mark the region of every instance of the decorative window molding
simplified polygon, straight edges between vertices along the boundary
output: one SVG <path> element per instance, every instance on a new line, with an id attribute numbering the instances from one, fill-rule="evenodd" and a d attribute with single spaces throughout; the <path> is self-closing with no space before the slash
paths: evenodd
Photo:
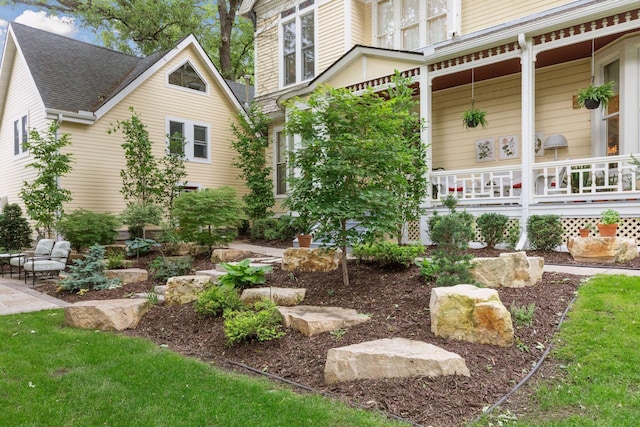
<path id="1" fill-rule="evenodd" d="M 280 13 L 279 36 L 279 52 L 280 86 L 284 87 L 310 80 L 316 76 L 316 68 L 317 48 L 316 44 L 317 36 L 317 17 L 315 0 L 305 0 L 299 2 L 294 6 L 285 10 Z"/>
<path id="2" fill-rule="evenodd" d="M 187 160 L 191 162 L 207 163 L 211 163 L 211 126 L 208 124 L 180 118 L 168 117 L 166 120 L 166 134 L 168 137 L 167 150 L 171 151 L 175 153 L 180 151 L 179 145 L 182 145 L 182 150 Z M 178 143 L 182 138 L 182 144 Z"/>
<path id="3" fill-rule="evenodd" d="M 197 92 L 206 93 L 208 92 L 208 87 L 205 80 L 201 76 L 200 74 L 188 60 L 176 69 L 168 73 L 167 81 L 170 86 L 179 87 Z"/>

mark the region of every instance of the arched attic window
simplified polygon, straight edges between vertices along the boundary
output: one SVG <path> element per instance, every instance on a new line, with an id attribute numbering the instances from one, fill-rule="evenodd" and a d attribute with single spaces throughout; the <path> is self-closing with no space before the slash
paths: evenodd
<path id="1" fill-rule="evenodd" d="M 186 62 L 170 74 L 169 75 L 169 84 L 178 86 L 202 92 L 206 92 L 206 84 L 202 78 L 198 74 L 189 62 Z"/>

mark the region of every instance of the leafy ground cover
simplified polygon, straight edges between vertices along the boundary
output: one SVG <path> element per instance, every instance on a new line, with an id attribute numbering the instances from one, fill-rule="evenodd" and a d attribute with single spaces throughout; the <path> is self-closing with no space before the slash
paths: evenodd
<path id="1" fill-rule="evenodd" d="M 272 382 L 221 371 L 192 358 L 187 358 L 150 342 L 115 334 L 62 328 L 63 314 L 60 310 L 0 317 L 0 424 L 4 426 L 219 426 L 387 426 L 394 425 L 382 416 L 348 407 L 313 394 L 296 394 Z"/>
<path id="2" fill-rule="evenodd" d="M 533 323 L 516 326 L 516 345 L 508 349 L 442 339 L 431 334 L 428 307 L 432 284 L 425 282 L 416 267 L 401 271 L 384 270 L 368 264 L 350 264 L 351 284 L 347 289 L 342 284 L 340 271 L 329 273 L 288 273 L 276 268 L 268 277 L 266 286 L 301 287 L 308 289 L 305 304 L 352 308 L 372 316 L 370 321 L 345 330 L 308 337 L 289 329 L 282 339 L 260 343 L 254 342 L 228 347 L 222 329 L 222 319 L 199 316 L 190 304 L 176 307 L 155 306 L 135 331 L 128 331 L 126 335 L 141 336 L 180 353 L 213 363 L 224 369 L 248 372 L 245 367 L 270 375 L 369 409 L 381 410 L 420 425 L 448 426 L 465 424 L 481 414 L 483 408 L 496 402 L 527 374 L 553 339 L 559 319 L 579 285 L 581 278 L 576 276 L 545 273 L 541 284 L 530 288 L 499 290 L 504 306 L 521 308 L 535 305 Z M 369 380 L 326 386 L 323 380 L 324 363 L 328 349 L 391 336 L 426 341 L 464 356 L 472 377 L 417 378 L 397 380 Z M 115 290 L 90 292 L 82 296 L 67 293 L 56 295 L 70 301 L 121 297 L 150 289 L 151 283 L 138 283 Z M 199 259 L 197 269 L 212 268 L 206 259 Z M 491 255 L 487 250 L 475 252 L 476 256 Z M 49 291 L 55 294 L 52 286 Z"/>

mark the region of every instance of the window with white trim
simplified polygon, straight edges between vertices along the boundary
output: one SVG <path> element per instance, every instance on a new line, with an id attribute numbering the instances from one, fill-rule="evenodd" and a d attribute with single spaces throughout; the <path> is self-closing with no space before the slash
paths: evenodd
<path id="1" fill-rule="evenodd" d="M 168 118 L 166 125 L 168 140 L 168 148 L 169 152 L 180 154 L 184 154 L 186 159 L 193 162 L 210 162 L 211 158 L 210 149 L 210 126 L 204 123 L 200 123 L 189 120 L 174 118 Z"/>
<path id="2" fill-rule="evenodd" d="M 168 79 L 168 84 L 206 93 L 207 86 L 204 80 L 200 76 L 191 64 L 188 61 L 169 74 Z"/>
<path id="3" fill-rule="evenodd" d="M 316 47 L 315 0 L 305 0 L 292 7 L 280 13 L 280 39 L 282 80 L 281 85 L 286 86 L 312 79 L 315 75 L 316 59 Z"/>
<path id="4" fill-rule="evenodd" d="M 14 142 L 14 155 L 19 155 L 27 152 L 26 145 L 28 139 L 28 119 L 27 115 L 25 115 L 18 119 L 13 122 Z"/>
<path id="5" fill-rule="evenodd" d="M 406 50 L 412 50 L 446 40 L 454 31 L 451 19 L 451 10 L 459 0 L 378 0 L 372 9 L 375 33 L 374 38 L 377 47 Z"/>
<path id="6" fill-rule="evenodd" d="M 293 144 L 294 138 L 285 134 L 283 131 L 276 131 L 275 140 L 276 141 L 274 149 L 275 149 L 275 183 L 276 195 L 286 195 L 288 186 L 287 183 L 288 178 L 292 176 L 293 172 L 293 169 L 288 161 L 289 152 L 293 150 Z"/>
<path id="7" fill-rule="evenodd" d="M 605 124 L 606 142 L 607 140 L 606 153 L 607 156 L 620 154 L 620 149 L 619 145 L 620 137 L 620 94 L 619 90 L 620 78 L 620 60 L 615 60 L 603 66 L 603 72 L 604 82 L 609 82 L 613 81 L 615 84 L 613 88 L 615 95 L 610 98 L 603 117 Z"/>

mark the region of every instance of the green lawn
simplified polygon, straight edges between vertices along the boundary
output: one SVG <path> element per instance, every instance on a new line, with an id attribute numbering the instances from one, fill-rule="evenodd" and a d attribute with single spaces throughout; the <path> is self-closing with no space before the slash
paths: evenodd
<path id="1" fill-rule="evenodd" d="M 565 374 L 562 380 L 546 381 L 536 389 L 536 402 L 531 402 L 527 416 L 516 415 L 519 421 L 507 425 L 538 426 L 640 426 L 640 277 L 616 276 L 596 276 L 578 290 L 578 298 L 561 329 L 553 356 L 560 362 Z M 499 419 L 512 418 L 498 408 L 492 415 L 491 425 L 499 425 Z"/>
<path id="2" fill-rule="evenodd" d="M 206 364 L 179 355 L 146 341 L 103 332 L 86 331 L 62 327 L 64 312 L 58 310 L 0 317 L 0 425 L 7 426 L 197 426 L 384 426 L 397 425 L 376 414 L 352 409 L 339 403 L 310 394 L 297 394 L 266 381 L 220 371 Z"/>

